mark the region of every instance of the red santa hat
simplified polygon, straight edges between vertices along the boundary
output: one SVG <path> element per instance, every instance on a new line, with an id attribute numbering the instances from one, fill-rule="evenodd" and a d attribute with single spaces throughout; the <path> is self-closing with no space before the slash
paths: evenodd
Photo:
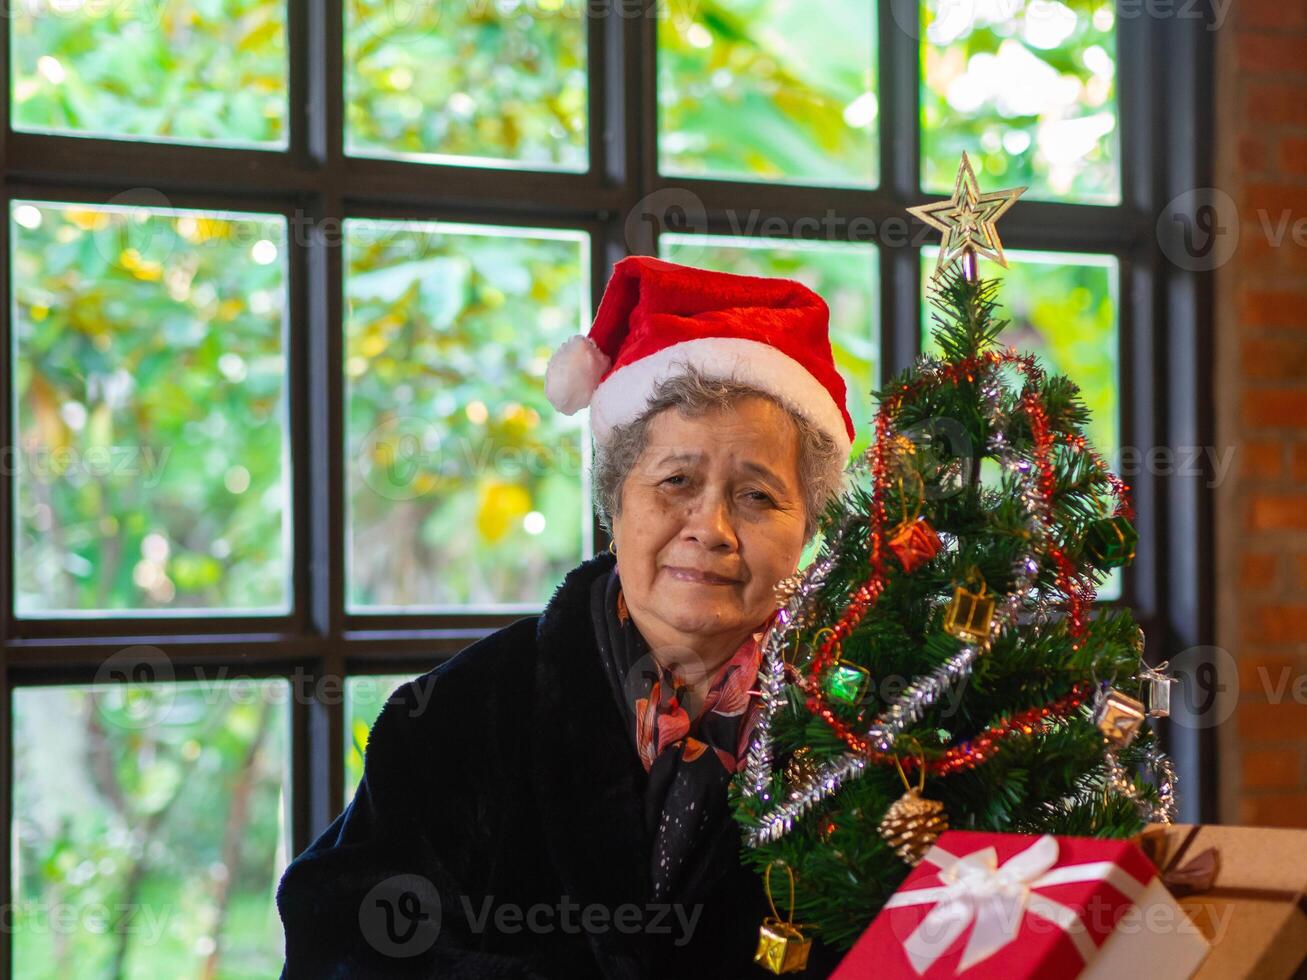
<path id="1" fill-rule="evenodd" d="M 733 378 L 767 392 L 829 434 L 846 458 L 856 433 L 846 406 L 846 386 L 835 366 L 829 338 L 829 308 L 822 298 L 802 283 L 784 278 L 739 275 L 690 267 L 647 256 L 629 256 L 616 263 L 588 335 L 578 334 L 567 339 L 550 357 L 545 378 L 545 394 L 557 410 L 570 416 L 588 405 L 595 441 L 605 444 L 613 427 L 637 419 L 657 385 L 692 364 L 708 376 Z"/>

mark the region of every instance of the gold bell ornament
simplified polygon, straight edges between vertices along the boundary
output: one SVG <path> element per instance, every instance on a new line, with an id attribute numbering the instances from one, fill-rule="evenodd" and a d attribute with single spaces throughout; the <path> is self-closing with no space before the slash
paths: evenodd
<path id="1" fill-rule="evenodd" d="M 793 922 L 795 891 L 794 875 L 788 864 L 777 859 L 768 864 L 764 877 L 765 892 L 773 914 L 765 918 L 760 928 L 759 942 L 754 960 L 770 972 L 778 975 L 802 971 L 806 968 L 812 940 L 804 936 L 799 925 Z M 773 865 L 779 862 L 783 865 L 789 880 L 789 913 L 785 920 L 781 918 L 775 905 L 770 886 L 770 875 Z"/>
<path id="2" fill-rule="evenodd" d="M 891 846 L 899 857 L 911 866 L 917 865 L 932 845 L 948 828 L 948 817 L 942 802 L 921 797 L 927 770 L 923 753 L 919 758 L 920 779 L 917 786 L 911 786 L 899 760 L 895 755 L 895 765 L 905 787 L 905 793 L 888 808 L 878 827 L 880 834 Z"/>

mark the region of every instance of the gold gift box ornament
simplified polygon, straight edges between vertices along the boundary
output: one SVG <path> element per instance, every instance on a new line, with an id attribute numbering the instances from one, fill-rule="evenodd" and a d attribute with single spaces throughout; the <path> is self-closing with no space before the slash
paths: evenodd
<path id="1" fill-rule="evenodd" d="M 987 592 L 987 586 L 978 569 L 972 569 L 969 581 L 979 581 L 979 590 L 973 592 L 964 584 L 957 586 L 952 600 L 946 609 L 943 624 L 944 631 L 964 642 L 988 646 L 996 604 L 995 598 Z"/>
<path id="2" fill-rule="evenodd" d="M 1094 713 L 1094 723 L 1104 737 L 1109 747 L 1116 749 L 1123 748 L 1131 743 L 1143 725 L 1147 714 L 1145 707 L 1142 702 L 1115 689 L 1108 689 L 1096 707 Z"/>
<path id="3" fill-rule="evenodd" d="M 802 933 L 799 925 L 793 922 L 795 880 L 793 872 L 788 865 L 778 859 L 768 864 L 764 877 L 764 887 L 773 914 L 765 918 L 760 928 L 759 941 L 754 961 L 772 973 L 777 975 L 802 971 L 806 968 L 812 941 Z M 784 866 L 789 882 L 789 916 L 783 920 L 775 906 L 770 887 L 770 876 L 772 868 L 778 862 Z"/>
<path id="4" fill-rule="evenodd" d="M 760 929 L 759 945 L 754 960 L 775 975 L 801 971 L 806 968 L 811 942 L 792 924 L 773 917 L 766 917 Z"/>

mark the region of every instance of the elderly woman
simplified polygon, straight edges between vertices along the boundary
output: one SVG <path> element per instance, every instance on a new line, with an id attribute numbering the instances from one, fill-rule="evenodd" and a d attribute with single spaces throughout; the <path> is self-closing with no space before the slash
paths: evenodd
<path id="1" fill-rule="evenodd" d="M 727 803 L 728 784 L 745 759 L 758 702 L 753 689 L 761 641 L 776 612 L 775 584 L 793 572 L 827 502 L 839 489 L 854 430 L 829 345 L 826 303 L 798 282 L 710 272 L 646 257 L 617 262 L 589 335 L 570 338 L 550 360 L 545 393 L 567 415 L 588 405 L 596 449 L 594 502 L 613 544 L 568 572 L 541 614 L 519 619 L 396 690 L 371 730 L 361 783 L 349 807 L 288 867 L 276 895 L 286 934 L 285 978 L 368 977 L 738 977 L 764 974 L 751 963 L 767 904 L 758 875 L 741 861 L 741 837 Z M 816 944 L 807 976 L 825 976 L 827 954 Z"/>

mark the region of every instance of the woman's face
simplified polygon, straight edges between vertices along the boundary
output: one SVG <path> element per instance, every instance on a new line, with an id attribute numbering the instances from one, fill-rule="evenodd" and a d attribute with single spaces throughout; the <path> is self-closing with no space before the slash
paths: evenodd
<path id="1" fill-rule="evenodd" d="M 675 407 L 664 410 L 650 421 L 648 445 L 623 482 L 620 513 L 613 518 L 618 568 L 626 603 L 638 628 L 652 647 L 675 643 L 699 649 L 707 642 L 739 643 L 775 611 L 775 583 L 796 570 L 803 548 L 805 506 L 798 476 L 798 431 L 789 413 L 767 399 L 748 396 L 730 408 L 687 419 Z"/>

